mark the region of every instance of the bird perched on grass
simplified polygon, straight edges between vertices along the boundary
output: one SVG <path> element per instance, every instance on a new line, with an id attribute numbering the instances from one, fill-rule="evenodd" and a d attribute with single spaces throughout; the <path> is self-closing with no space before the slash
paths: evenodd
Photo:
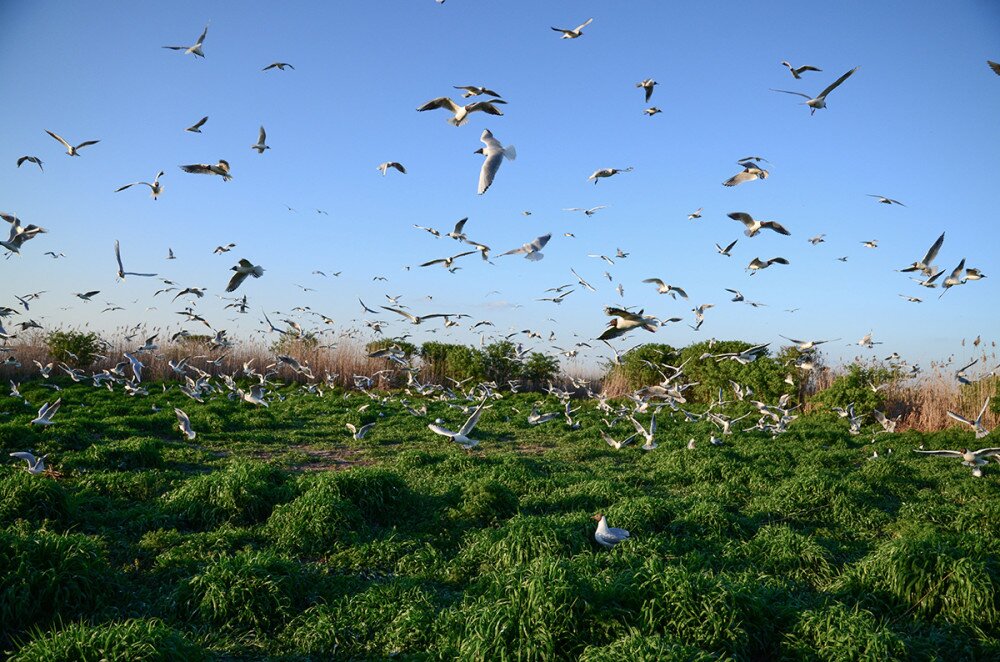
<path id="1" fill-rule="evenodd" d="M 599 522 L 593 538 L 597 543 L 606 548 L 611 548 L 621 542 L 630 538 L 630 533 L 626 530 L 618 528 L 609 527 L 605 517 L 602 513 L 598 513 L 591 518 Z"/>

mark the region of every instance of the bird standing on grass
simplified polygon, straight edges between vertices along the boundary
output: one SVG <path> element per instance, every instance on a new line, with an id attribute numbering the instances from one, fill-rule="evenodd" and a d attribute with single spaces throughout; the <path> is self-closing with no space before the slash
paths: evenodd
<path id="1" fill-rule="evenodd" d="M 618 528 L 609 527 L 604 514 L 598 513 L 591 518 L 599 522 L 593 538 L 597 543 L 606 548 L 611 548 L 621 542 L 630 538 L 630 533 L 626 530 Z"/>

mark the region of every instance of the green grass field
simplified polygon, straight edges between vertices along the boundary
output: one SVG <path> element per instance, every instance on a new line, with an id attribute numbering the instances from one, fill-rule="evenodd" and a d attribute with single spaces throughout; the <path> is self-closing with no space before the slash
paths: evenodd
<path id="1" fill-rule="evenodd" d="M 532 428 L 525 418 L 540 394 L 508 395 L 483 414 L 476 432 L 480 448 L 468 452 L 425 428 L 437 416 L 455 429 L 466 416 L 440 402 L 428 401 L 428 417 L 415 418 L 395 403 L 336 392 L 310 396 L 294 385 L 279 389 L 267 410 L 217 396 L 202 405 L 155 386 L 141 398 L 61 381 L 63 407 L 47 430 L 28 426 L 38 406 L 58 396 L 35 381 L 20 387 L 34 409 L 11 397 L 0 400 L 0 552 L 0 644 L 13 660 L 346 659 L 581 660 L 1000 660 L 1000 465 L 990 465 L 978 480 L 956 460 L 915 455 L 911 449 L 998 445 L 962 430 L 851 437 L 846 422 L 819 416 L 799 418 L 782 437 L 742 431 L 712 447 L 710 423 L 685 423 L 661 413 L 657 450 L 611 449 L 599 438 L 600 415 L 591 401 L 578 414 L 583 428 L 570 432 L 561 419 Z M 633 536 L 609 551 L 593 542 L 596 511 Z M 33 476 L 6 453 L 25 450 L 43 454 L 61 477 Z M 188 443 L 177 430 L 173 406 L 185 409 L 199 437 Z M 345 423 L 377 423 L 365 439 L 356 442 L 345 430 Z M 548 398 L 544 411 L 557 411 L 557 400 Z"/>

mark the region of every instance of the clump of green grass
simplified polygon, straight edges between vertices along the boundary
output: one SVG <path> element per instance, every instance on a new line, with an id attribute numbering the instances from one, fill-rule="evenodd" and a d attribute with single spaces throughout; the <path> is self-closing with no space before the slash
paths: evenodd
<path id="1" fill-rule="evenodd" d="M 355 540 L 357 532 L 363 529 L 364 523 L 361 511 L 357 505 L 342 498 L 339 484 L 325 475 L 293 501 L 276 507 L 266 523 L 267 534 L 278 549 L 287 553 L 314 558 L 329 555 L 338 548 Z"/>
<path id="2" fill-rule="evenodd" d="M 580 595 L 581 583 L 566 560 L 542 556 L 503 572 L 496 572 L 485 576 L 466 592 L 465 599 L 444 614 L 439 649 L 447 657 L 455 659 L 522 659 L 539 660 L 571 656 L 580 649 L 581 643 L 576 636 L 576 623 L 585 608 Z"/>
<path id="3" fill-rule="evenodd" d="M 578 662 L 619 662 L 626 659 L 632 662 L 715 662 L 720 659 L 717 654 L 705 651 L 696 647 L 682 644 L 672 635 L 646 635 L 636 632 L 603 646 L 590 646 L 584 650 Z"/>
<path id="4" fill-rule="evenodd" d="M 462 486 L 462 492 L 460 505 L 452 511 L 453 516 L 459 520 L 482 526 L 488 526 L 495 525 L 516 515 L 519 507 L 519 500 L 516 494 L 503 484 L 498 481 L 490 479 L 485 479 Z"/>
<path id="5" fill-rule="evenodd" d="M 196 662 L 208 658 L 202 649 L 188 640 L 179 632 L 171 628 L 158 619 L 128 619 L 99 625 L 89 625 L 82 623 L 73 623 L 53 632 L 36 631 L 32 641 L 21 647 L 8 659 L 12 662 L 104 662 L 108 660 L 128 660 L 138 662 L 174 662 L 178 660 Z"/>
<path id="6" fill-rule="evenodd" d="M 115 582 L 114 573 L 107 563 L 102 545 L 94 537 L 78 534 L 58 534 L 43 530 L 34 530 L 35 525 L 23 522 L 0 533 L 0 639 L 34 625 L 46 624 L 56 617 L 68 619 L 91 614 L 104 607 Z"/>
<path id="7" fill-rule="evenodd" d="M 202 572 L 181 582 L 176 593 L 176 603 L 178 614 L 203 624 L 233 630 L 252 631 L 257 634 L 268 633 L 308 606 L 315 595 L 315 577 L 298 563 L 270 552 L 248 550 L 219 558 L 207 565 Z"/>
<path id="8" fill-rule="evenodd" d="M 367 521 L 382 526 L 390 525 L 405 519 L 409 512 L 407 506 L 412 505 L 412 495 L 405 482 L 398 474 L 381 468 L 359 467 L 352 470 L 323 475 L 317 480 L 329 480 L 339 496 L 355 504 Z"/>
<path id="9" fill-rule="evenodd" d="M 10 469 L 0 472 L 0 526 L 5 526 L 19 519 L 23 519 L 35 522 L 42 520 L 51 520 L 55 522 L 65 522 L 69 513 L 69 501 L 66 491 L 60 483 L 47 477 L 32 475 L 23 471 Z"/>
<path id="10" fill-rule="evenodd" d="M 785 524 L 763 526 L 752 539 L 740 545 L 733 552 L 733 556 L 743 559 L 749 567 L 772 575 L 797 581 L 806 581 L 818 587 L 828 582 L 834 572 L 832 555 L 812 537 L 796 532 Z"/>
<path id="11" fill-rule="evenodd" d="M 138 543 L 139 554 L 136 555 L 140 563 L 150 566 L 160 573 L 166 572 L 184 576 L 194 575 L 207 563 L 219 558 L 245 550 L 258 549 L 263 537 L 251 529 L 232 527 L 226 523 L 218 528 L 210 531 L 194 533 L 184 533 L 171 529 L 159 529 L 144 533 Z M 161 575 L 157 581 L 167 581 L 166 577 Z"/>
<path id="12" fill-rule="evenodd" d="M 736 657 L 746 656 L 751 644 L 751 634 L 743 623 L 748 611 L 747 606 L 738 594 L 738 589 L 726 580 L 705 571 L 689 569 L 681 566 L 667 565 L 656 557 L 647 561 L 637 574 L 638 590 L 643 599 L 640 611 L 640 622 L 646 632 L 675 632 L 680 643 L 712 651 L 723 650 Z M 754 605 L 760 610 L 763 605 Z"/>
<path id="13" fill-rule="evenodd" d="M 133 437 L 127 439 L 94 444 L 82 453 L 65 458 L 62 463 L 65 468 L 99 469 L 104 470 L 114 469 L 125 471 L 143 469 L 156 469 L 164 467 L 164 461 L 162 456 L 163 442 L 157 439 L 141 437 Z"/>
<path id="14" fill-rule="evenodd" d="M 272 465 L 255 462 L 240 462 L 230 464 L 224 469 L 187 480 L 176 489 L 164 495 L 165 505 L 168 512 L 179 517 L 190 526 L 201 528 L 211 528 L 224 523 L 248 525 L 263 521 L 270 515 L 274 506 L 291 498 L 292 488 L 287 479 L 287 473 Z"/>
<path id="15" fill-rule="evenodd" d="M 928 529 L 919 529 L 884 543 L 865 557 L 838 582 L 837 587 L 852 594 L 868 596 L 874 601 L 884 601 L 889 608 L 895 607 L 903 615 L 911 613 L 929 620 L 941 618 L 946 623 L 963 624 L 988 631 L 1000 624 L 1000 546 L 995 540 L 983 541 L 964 534 L 950 534 Z"/>
<path id="16" fill-rule="evenodd" d="M 431 649 L 434 641 L 438 613 L 446 603 L 447 593 L 408 579 L 396 579 L 383 584 L 375 584 L 362 593 L 343 597 L 332 603 L 313 606 L 292 621 L 282 636 L 282 650 L 292 650 L 315 659 L 349 658 L 367 656 L 387 657 L 417 653 Z"/>
<path id="17" fill-rule="evenodd" d="M 840 603 L 833 603 L 828 605 L 802 611 L 791 629 L 784 637 L 783 650 L 798 659 L 828 660 L 832 661 L 851 660 L 875 660 L 886 661 L 910 659 L 903 641 L 868 611 L 856 608 L 852 609 Z"/>
<path id="18" fill-rule="evenodd" d="M 501 570 L 513 570 L 543 556 L 569 557 L 590 547 L 585 530 L 576 522 L 568 522 L 563 518 L 528 516 L 520 515 L 509 520 L 502 526 L 496 529 L 484 529 L 472 532 L 465 539 L 461 549 L 452 566 L 452 574 L 456 577 L 470 577 L 479 572 L 489 572 Z"/>

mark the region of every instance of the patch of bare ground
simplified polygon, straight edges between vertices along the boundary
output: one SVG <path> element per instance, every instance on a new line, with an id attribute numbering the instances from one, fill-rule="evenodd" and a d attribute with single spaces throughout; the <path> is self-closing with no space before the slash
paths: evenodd
<path id="1" fill-rule="evenodd" d="M 249 456 L 257 460 L 268 461 L 279 455 L 291 452 L 300 455 L 308 456 L 308 460 L 290 465 L 288 470 L 300 472 L 321 471 L 338 471 L 348 469 L 354 466 L 367 466 L 373 464 L 372 460 L 366 458 L 363 450 L 343 447 L 321 449 L 306 445 L 291 445 L 279 451 L 255 451 Z"/>

